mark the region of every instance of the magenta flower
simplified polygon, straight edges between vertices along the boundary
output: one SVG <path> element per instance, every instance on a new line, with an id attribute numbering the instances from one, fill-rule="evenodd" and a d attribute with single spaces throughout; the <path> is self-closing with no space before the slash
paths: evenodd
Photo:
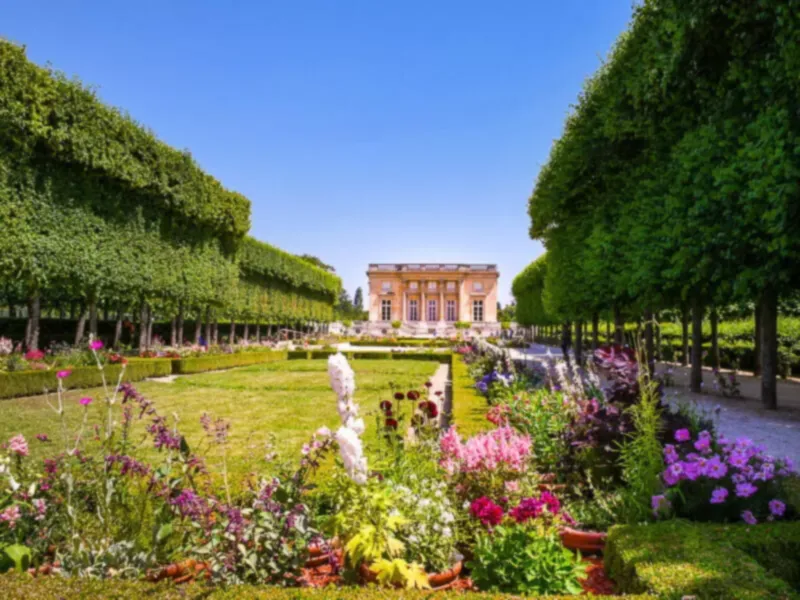
<path id="1" fill-rule="evenodd" d="M 84 397 L 79 400 L 79 403 L 83 406 L 87 406 L 92 403 L 92 398 L 88 397 Z"/>
<path id="2" fill-rule="evenodd" d="M 719 487 L 713 490 L 712 495 L 710 501 L 711 504 L 720 504 L 725 502 L 729 494 L 728 489 L 721 487 Z"/>
<path id="3" fill-rule="evenodd" d="M 748 457 L 743 453 L 738 451 L 733 451 L 728 458 L 728 463 L 732 466 L 739 468 L 742 468 L 746 466 L 748 461 Z"/>
<path id="4" fill-rule="evenodd" d="M 682 442 L 689 441 L 691 437 L 688 429 L 684 428 L 685 429 L 680 429 L 676 431 L 674 437 L 677 442 Z"/>
<path id="5" fill-rule="evenodd" d="M 493 502 L 487 497 L 482 497 L 473 501 L 470 506 L 470 512 L 473 517 L 479 519 L 484 526 L 489 527 L 497 525 L 502 521 L 503 515 L 503 509 L 498 505 Z"/>
<path id="6" fill-rule="evenodd" d="M 757 520 L 751 511 L 747 510 L 741 513 L 742 518 L 747 524 L 752 525 L 757 524 Z"/>
<path id="7" fill-rule="evenodd" d="M 17 520 L 21 519 L 21 514 L 20 510 L 18 506 L 14 505 L 7 508 L 0 513 L 0 522 L 6 522 L 10 529 L 14 529 L 16 525 Z"/>
<path id="8" fill-rule="evenodd" d="M 710 452 L 710 439 L 706 438 L 699 438 L 694 444 L 695 449 L 700 452 L 705 453 Z"/>
<path id="9" fill-rule="evenodd" d="M 683 473 L 683 468 L 682 463 L 677 462 L 671 465 L 664 471 L 663 476 L 666 483 L 671 486 L 677 484 L 681 480 Z"/>
<path id="10" fill-rule="evenodd" d="M 752 484 L 748 482 L 744 482 L 736 485 L 736 495 L 739 497 L 746 498 L 751 496 L 757 492 L 758 488 Z"/>
<path id="11" fill-rule="evenodd" d="M 46 435 L 48 434 L 40 433 L 35 436 L 40 442 L 48 442 L 50 441 L 48 436 Z"/>
<path id="12" fill-rule="evenodd" d="M 785 514 L 786 507 L 785 503 L 777 499 L 773 499 L 768 504 L 770 512 L 773 516 L 777 517 L 781 517 Z"/>
<path id="13" fill-rule="evenodd" d="M 28 443 L 22 434 L 12 437 L 9 441 L 9 451 L 19 456 L 26 457 L 29 453 Z"/>
<path id="14" fill-rule="evenodd" d="M 98 339 L 95 339 L 90 342 L 89 346 L 91 350 L 98 350 L 103 349 L 104 345 L 102 341 Z"/>
<path id="15" fill-rule="evenodd" d="M 665 461 L 668 465 L 676 462 L 679 460 L 679 456 L 676 450 L 674 445 L 670 444 L 666 444 L 664 447 L 664 457 Z"/>
<path id="16" fill-rule="evenodd" d="M 707 476 L 713 479 L 719 479 L 723 477 L 727 474 L 727 466 L 722 462 L 718 456 L 715 456 L 709 460 L 706 465 L 706 470 Z"/>
<path id="17" fill-rule="evenodd" d="M 71 375 L 72 371 L 68 369 L 64 369 L 66 370 L 61 370 L 57 372 L 57 378 L 62 379 L 69 377 Z"/>
<path id="18" fill-rule="evenodd" d="M 651 499 L 651 506 L 654 516 L 658 517 L 664 514 L 667 514 L 671 508 L 671 502 L 663 495 L 654 495 Z"/>

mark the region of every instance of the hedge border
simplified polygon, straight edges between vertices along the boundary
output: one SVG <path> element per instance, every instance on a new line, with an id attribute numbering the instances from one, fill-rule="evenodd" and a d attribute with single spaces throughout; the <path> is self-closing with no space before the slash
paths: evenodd
<path id="1" fill-rule="evenodd" d="M 262 351 L 260 352 L 244 352 L 229 354 L 223 354 L 177 359 L 172 359 L 172 374 L 190 374 L 259 364 L 283 360 L 287 358 L 285 351 Z"/>
<path id="2" fill-rule="evenodd" d="M 54 392 L 57 388 L 56 368 L 42 371 L 27 371 L 0 373 L 0 399 L 39 395 L 43 393 Z M 173 372 L 173 361 L 164 358 L 148 359 L 131 358 L 128 362 L 122 380 L 126 382 L 133 382 L 152 377 L 170 376 Z M 71 372 L 70 376 L 62 380 L 64 387 L 70 389 L 96 387 L 102 385 L 102 376 L 97 366 L 70 367 Z M 106 382 L 113 385 L 118 379 L 121 367 L 117 365 L 107 365 L 105 369 Z"/>
<path id="3" fill-rule="evenodd" d="M 341 354 L 344 354 L 348 360 L 411 360 L 434 361 L 443 364 L 448 364 L 451 359 L 451 353 L 447 352 L 416 352 L 412 353 L 381 351 L 346 351 Z M 287 360 L 294 360 L 321 359 L 326 359 L 331 355 L 339 353 L 333 350 L 319 350 L 315 351 L 301 350 L 287 351 Z"/>
<path id="4" fill-rule="evenodd" d="M 668 600 L 676 600 L 689 596 L 704 599 L 757 600 L 771 598 L 800 598 L 792 588 L 792 583 L 796 584 L 800 565 L 800 523 L 768 523 L 752 526 L 743 524 L 721 525 L 674 520 L 648 525 L 611 527 L 605 552 L 605 570 L 617 583 L 621 591 L 631 593 L 649 593 Z"/>

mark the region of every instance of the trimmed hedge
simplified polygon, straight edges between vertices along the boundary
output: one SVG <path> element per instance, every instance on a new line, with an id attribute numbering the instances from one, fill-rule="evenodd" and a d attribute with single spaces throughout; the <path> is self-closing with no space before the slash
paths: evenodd
<path id="1" fill-rule="evenodd" d="M 451 371 L 452 381 L 452 403 L 451 424 L 456 425 L 461 435 L 470 436 L 488 429 L 492 426 L 485 416 L 489 408 L 486 398 L 480 395 L 475 388 L 474 382 L 468 371 L 468 366 L 460 355 L 453 354 Z"/>
<path id="2" fill-rule="evenodd" d="M 284 360 L 287 356 L 285 351 L 263 351 L 259 352 L 245 352 L 229 354 L 223 354 L 172 360 L 172 373 L 179 374 L 187 374 L 218 370 Z"/>
<path id="3" fill-rule="evenodd" d="M 404 346 L 411 347 L 420 347 L 447 348 L 451 347 L 455 342 L 449 340 L 435 339 L 400 338 L 392 340 L 383 339 L 375 340 L 356 340 L 349 342 L 351 346 L 384 347 L 400 347 Z"/>
<path id="4" fill-rule="evenodd" d="M 33 598 L 40 600 L 69 600 L 79 598 L 83 600 L 139 600 L 143 598 L 156 598 L 163 600 L 362 600 L 404 599 L 419 600 L 434 598 L 443 598 L 467 600 L 509 600 L 516 597 L 511 595 L 452 592 L 437 592 L 434 597 L 428 592 L 349 587 L 317 589 L 238 585 L 226 589 L 209 587 L 199 584 L 178 586 L 168 583 L 153 584 L 133 581 L 66 579 L 54 576 L 34 578 L 28 576 L 6 575 L 0 577 L 3 600 L 26 600 Z M 529 596 L 530 600 L 549 598 L 559 598 L 563 600 L 577 600 L 586 596 L 557 596 L 537 597 Z M 653 596 L 626 596 L 630 600 L 645 600 Z M 609 596 L 592 596 L 599 600 L 616 598 Z"/>
<path id="5" fill-rule="evenodd" d="M 705 524 L 674 520 L 650 525 L 612 527 L 605 551 L 605 569 L 624 592 L 655 594 L 658 598 L 679 600 L 687 595 L 702 599 L 757 600 L 771 598 L 800 598 L 792 587 L 797 584 L 800 565 L 800 522 L 761 524 L 757 526 Z"/>
<path id="6" fill-rule="evenodd" d="M 305 350 L 301 351 L 297 350 L 287 351 L 287 359 L 290 360 L 305 359 L 309 359 L 310 355 L 310 352 Z"/>
<path id="7" fill-rule="evenodd" d="M 56 369 L 43 371 L 27 371 L 0 373 L 0 398 L 8 398 L 38 395 L 48 391 L 53 393 L 57 388 Z M 145 359 L 131 358 L 128 363 L 122 381 L 131 382 L 142 380 L 146 378 L 167 376 L 173 373 L 173 365 L 171 359 Z M 72 374 L 63 380 L 63 385 L 68 389 L 96 387 L 102 385 L 101 373 L 96 366 L 71 367 Z M 121 367 L 117 365 L 107 365 L 105 371 L 108 385 L 112 385 L 116 383 Z"/>

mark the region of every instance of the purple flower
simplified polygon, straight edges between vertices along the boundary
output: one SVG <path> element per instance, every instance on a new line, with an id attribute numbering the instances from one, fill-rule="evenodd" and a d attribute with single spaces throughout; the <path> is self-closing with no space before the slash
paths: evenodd
<path id="1" fill-rule="evenodd" d="M 665 482 L 669 485 L 674 485 L 680 481 L 683 474 L 683 470 L 682 463 L 677 462 L 671 465 L 664 471 L 663 476 Z"/>
<path id="2" fill-rule="evenodd" d="M 79 403 L 83 406 L 87 406 L 92 403 L 92 398 L 88 397 L 84 397 L 79 400 Z"/>
<path id="3" fill-rule="evenodd" d="M 90 342 L 89 346 L 91 350 L 98 350 L 102 349 L 104 345 L 102 341 L 98 339 L 95 339 Z"/>
<path id="4" fill-rule="evenodd" d="M 739 468 L 742 468 L 746 466 L 748 458 L 744 453 L 737 451 L 733 451 L 728 458 L 728 463 L 732 466 Z"/>
<path id="5" fill-rule="evenodd" d="M 672 505 L 670 501 L 663 495 L 654 495 L 651 499 L 651 506 L 654 516 L 658 517 L 658 516 L 668 513 Z"/>
<path id="6" fill-rule="evenodd" d="M 741 513 L 742 518 L 747 524 L 752 525 L 757 524 L 757 520 L 751 511 L 747 510 Z"/>
<path id="7" fill-rule="evenodd" d="M 674 435 L 676 442 L 682 442 L 689 441 L 691 437 L 688 429 L 684 428 L 676 431 Z"/>
<path id="8" fill-rule="evenodd" d="M 744 482 L 736 485 L 736 495 L 739 497 L 745 498 L 749 497 L 757 492 L 758 488 L 752 484 L 748 482 Z"/>
<path id="9" fill-rule="evenodd" d="M 48 435 L 43 433 L 40 433 L 35 436 L 40 442 L 48 442 L 50 441 Z"/>
<path id="10" fill-rule="evenodd" d="M 695 449 L 700 452 L 705 453 L 710 452 L 711 449 L 710 444 L 710 439 L 704 438 L 699 438 L 694 444 Z"/>
<path id="11" fill-rule="evenodd" d="M 786 507 L 785 503 L 777 499 L 773 499 L 768 504 L 770 512 L 773 516 L 777 517 L 781 517 L 785 514 Z"/>
<path id="12" fill-rule="evenodd" d="M 679 460 L 679 456 L 676 450 L 674 445 L 670 444 L 666 444 L 664 447 L 664 456 L 665 462 L 669 465 L 673 464 Z"/>
<path id="13" fill-rule="evenodd" d="M 61 370 L 56 373 L 58 379 L 63 379 L 71 375 L 72 371 L 68 369 L 64 369 L 66 370 Z"/>
<path id="14" fill-rule="evenodd" d="M 700 470 L 700 465 L 695 462 L 687 462 L 683 464 L 683 471 L 687 479 L 691 481 L 695 481 L 701 474 Z"/>
<path id="15" fill-rule="evenodd" d="M 755 480 L 770 481 L 774 476 L 775 468 L 773 463 L 765 462 L 761 467 L 761 469 L 754 475 L 753 479 Z"/>
<path id="16" fill-rule="evenodd" d="M 722 462 L 718 456 L 715 456 L 708 460 L 706 467 L 706 473 L 709 478 L 714 479 L 720 479 L 726 475 L 728 469 L 726 465 Z"/>
<path id="17" fill-rule="evenodd" d="M 722 487 L 718 487 L 713 490 L 710 501 L 711 504 L 719 504 L 724 503 L 727 498 L 729 494 L 728 490 Z"/>

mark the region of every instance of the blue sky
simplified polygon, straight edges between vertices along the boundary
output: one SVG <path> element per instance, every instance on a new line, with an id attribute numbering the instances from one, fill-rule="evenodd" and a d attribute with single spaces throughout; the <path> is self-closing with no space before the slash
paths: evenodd
<path id="1" fill-rule="evenodd" d="M 369 262 L 494 262 L 500 266 L 500 302 L 508 302 L 512 278 L 543 249 L 529 238 L 526 206 L 535 178 L 587 76 L 594 72 L 632 15 L 632 0 L 488 1 L 285 0 L 281 2 L 170 0 L 133 2 L 0 0 L 0 36 L 28 46 L 28 56 L 97 87 L 102 100 L 124 109 L 170 145 L 190 150 L 200 165 L 228 187 L 246 195 L 252 202 L 252 235 L 292 252 L 314 254 L 336 267 L 350 293 L 366 283 L 365 270 Z"/>

